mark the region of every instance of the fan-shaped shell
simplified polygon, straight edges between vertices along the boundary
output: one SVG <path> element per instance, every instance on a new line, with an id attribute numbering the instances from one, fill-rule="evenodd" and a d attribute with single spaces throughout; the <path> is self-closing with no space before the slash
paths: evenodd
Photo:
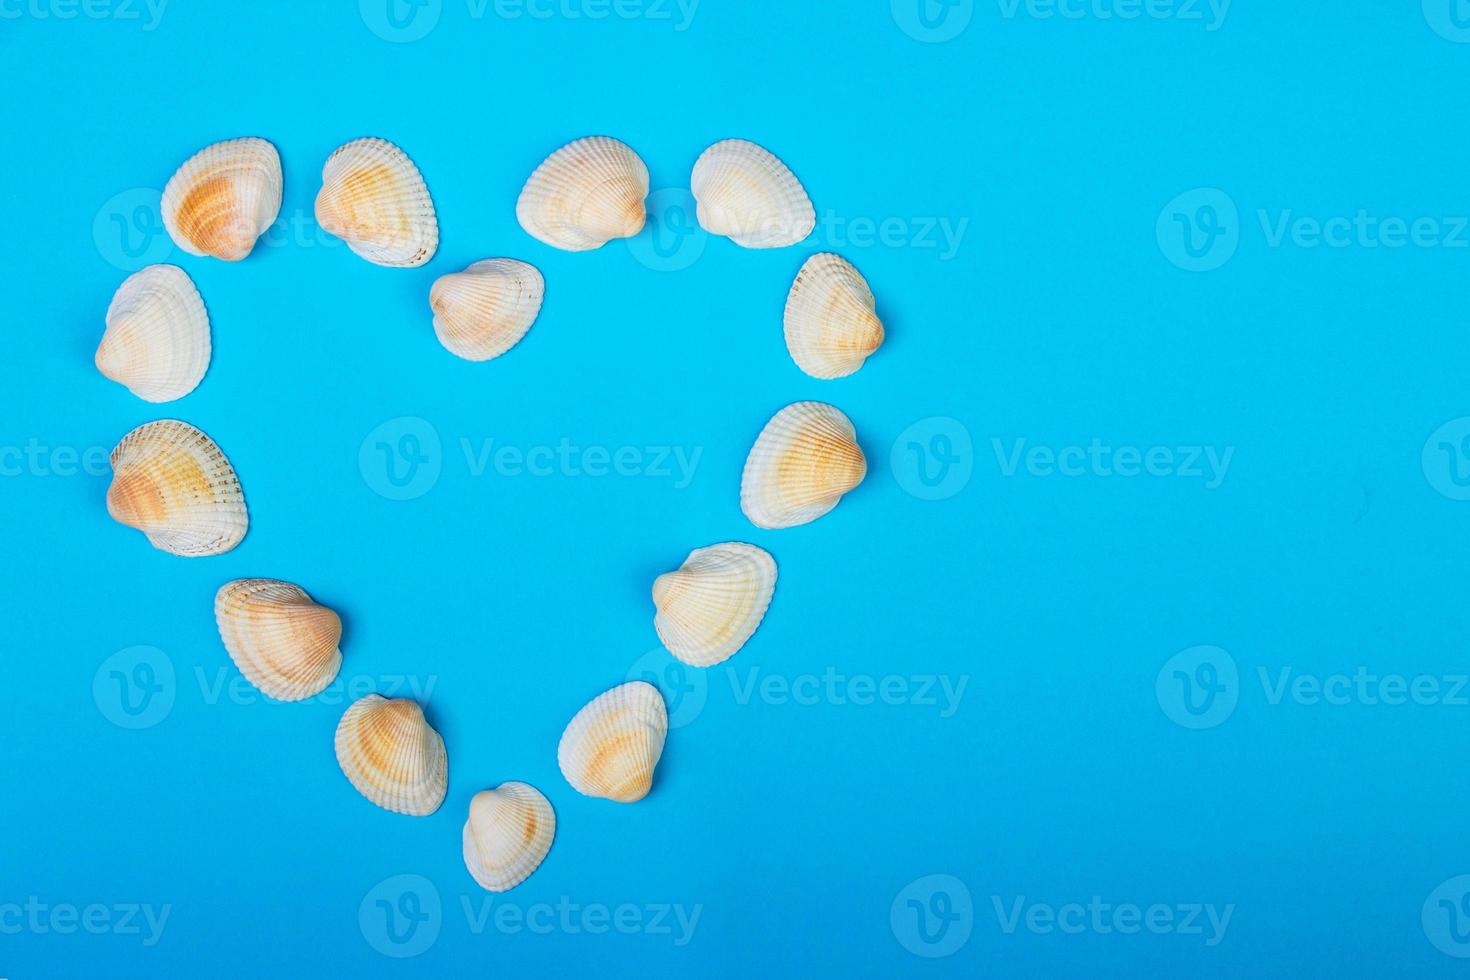
<path id="1" fill-rule="evenodd" d="M 222 586 L 216 595 L 215 612 L 219 632 L 229 655 L 246 679 L 267 695 L 280 701 L 300 701 L 322 692 L 336 676 L 343 658 L 339 649 L 342 627 L 336 612 L 317 604 L 298 586 L 277 579 L 239 579 Z"/>
<path id="2" fill-rule="evenodd" d="M 573 252 L 597 249 L 613 239 L 632 237 L 640 232 L 646 221 L 645 200 L 649 190 L 649 173 L 643 161 L 629 146 L 611 137 L 597 136 L 575 140 L 551 154 L 530 176 L 517 201 L 517 216 L 522 228 L 538 240 L 557 248 Z"/>
<path id="3" fill-rule="evenodd" d="M 820 253 L 811 257 L 800 270 L 788 296 L 784 324 L 786 343 L 793 359 L 801 370 L 814 377 L 828 379 L 843 377 L 856 372 L 884 340 L 884 327 L 876 314 L 874 297 L 865 280 L 855 267 L 834 253 Z"/>
<path id="4" fill-rule="evenodd" d="M 539 313 L 544 295 L 544 279 L 535 267 L 515 259 L 497 258 L 476 262 L 462 272 L 445 275 L 434 283 L 430 297 L 435 332 L 442 345 L 452 353 L 469 361 L 485 361 L 504 354 L 525 336 Z"/>
<path id="5" fill-rule="evenodd" d="M 248 515 L 240 483 L 228 459 L 212 439 L 192 425 L 178 420 L 161 420 L 143 425 L 126 435 L 110 455 L 114 476 L 107 494 L 107 510 L 116 521 L 144 532 L 154 547 L 180 556 L 193 557 L 222 554 L 234 548 L 244 537 L 248 527 Z"/>
<path id="6" fill-rule="evenodd" d="M 407 699 L 389 700 L 373 693 L 355 702 L 343 716 L 336 730 L 335 747 L 339 766 L 355 788 L 371 802 L 390 811 L 416 816 L 426 816 L 438 810 L 447 792 L 447 755 L 442 737 L 428 724 L 418 703 Z"/>
<path id="7" fill-rule="evenodd" d="M 344 144 L 329 157 L 323 169 L 323 186 L 314 204 L 317 221 L 322 228 L 345 241 L 355 253 L 373 263 L 390 267 L 418 267 L 429 261 L 437 250 L 439 235 L 435 209 L 423 177 L 411 159 L 399 147 L 383 139 L 363 138 Z"/>
<path id="8" fill-rule="evenodd" d="M 258 238 L 275 222 L 281 206 L 283 179 L 280 158 L 274 146 L 264 139 L 251 137 L 215 143 L 198 152 L 181 166 L 165 187 L 161 202 L 162 218 L 168 234 L 181 249 L 195 256 L 210 256 L 227 261 L 240 261 L 250 254 Z"/>
<path id="9" fill-rule="evenodd" d="M 735 654 L 755 632 L 769 607 L 778 575 L 775 560 L 765 550 L 745 543 L 731 542 L 693 550 L 679 570 L 660 575 L 653 585 L 653 597 L 657 612 L 654 623 L 662 644 L 678 659 L 695 667 L 707 667 L 723 662 Z"/>
<path id="10" fill-rule="evenodd" d="M 654 770 L 662 753 L 668 726 L 667 709 L 657 688 L 643 681 L 634 681 L 616 687 L 590 702 L 569 722 L 558 747 L 558 760 L 561 770 L 573 788 L 584 795 L 627 803 L 639 801 L 651 790 Z"/>
<path id="11" fill-rule="evenodd" d="M 700 225 L 712 234 L 727 236 L 746 248 L 772 248 L 790 246 L 806 238 L 815 229 L 815 211 L 807 193 L 792 171 L 778 158 L 760 146 L 747 140 L 729 139 L 710 146 L 695 163 L 691 183 Z"/>
<path id="12" fill-rule="evenodd" d="M 530 876 L 544 860 L 553 842 L 556 821 L 554 811 L 544 795 L 526 783 L 511 781 L 495 789 L 479 792 L 471 801 L 468 818 L 463 829 L 463 855 L 467 869 L 481 887 L 496 893 L 510 890 Z"/>
<path id="13" fill-rule="evenodd" d="M 100 372 L 148 402 L 168 402 L 189 394 L 207 373 L 211 352 L 210 324 L 204 303 L 192 281 L 182 269 L 172 265 L 152 265 L 128 277 L 115 293 L 106 316 L 106 328 L 94 360 Z"/>
<path id="14" fill-rule="evenodd" d="M 783 528 L 809 523 L 833 509 L 844 494 L 860 484 L 866 474 L 866 460 L 856 440 L 856 432 L 847 417 L 835 407 L 819 402 L 798 402 L 780 411 L 765 427 L 749 455 L 743 474 L 741 493 L 742 510 L 758 528 Z"/>

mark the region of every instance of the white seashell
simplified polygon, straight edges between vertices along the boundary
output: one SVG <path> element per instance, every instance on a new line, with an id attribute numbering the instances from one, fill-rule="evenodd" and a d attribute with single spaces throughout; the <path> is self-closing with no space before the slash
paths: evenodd
<path id="1" fill-rule="evenodd" d="M 323 169 L 323 186 L 314 204 L 317 221 L 324 230 L 346 241 L 353 252 L 375 264 L 391 267 L 418 267 L 429 261 L 437 250 L 439 235 L 435 209 L 423 177 L 411 159 L 399 147 L 383 139 L 363 138 L 344 144 L 329 157 Z"/>
<path id="2" fill-rule="evenodd" d="M 340 651 L 341 621 L 335 612 L 312 601 L 304 591 L 291 583 L 270 579 L 241 579 L 227 583 L 217 593 L 215 607 L 216 619 L 221 638 L 233 662 L 250 683 L 272 698 L 283 701 L 300 701 L 322 692 L 337 675 L 343 658 Z"/>
<path id="3" fill-rule="evenodd" d="M 248 517 L 241 486 L 231 464 L 213 440 L 192 425 L 178 420 L 161 420 L 145 424 L 127 434 L 110 455 L 114 476 L 107 494 L 108 512 L 116 521 L 144 532 L 154 547 L 180 556 L 193 557 L 222 554 L 234 548 L 246 536 Z"/>
<path id="4" fill-rule="evenodd" d="M 749 455 L 742 478 L 741 509 L 756 526 L 769 529 L 790 527 L 811 522 L 834 508 L 843 495 L 861 483 L 866 473 L 866 460 L 856 440 L 856 432 L 847 417 L 835 407 L 819 402 L 798 402 L 780 411 L 764 428 Z"/>
<path id="5" fill-rule="evenodd" d="M 544 795 L 526 783 L 511 781 L 495 789 L 479 792 L 471 801 L 468 818 L 463 829 L 463 855 L 467 869 L 481 887 L 496 893 L 508 891 L 528 878 L 544 860 L 553 842 L 556 820 L 554 811 Z"/>
<path id="6" fill-rule="evenodd" d="M 208 370 L 211 352 L 210 324 L 202 298 L 184 270 L 172 265 L 152 265 L 128 277 L 115 293 L 106 316 L 106 329 L 94 359 L 99 370 L 105 377 L 124 385 L 137 396 L 149 402 L 168 402 L 193 392 Z"/>
<path id="7" fill-rule="evenodd" d="M 774 248 L 792 245 L 805 239 L 815 228 L 815 211 L 807 193 L 792 171 L 769 151 L 747 140 L 729 139 L 714 144 L 701 155 L 694 167 L 691 184 L 700 225 L 712 234 L 728 236 L 739 245 L 749 248 Z"/>
<path id="8" fill-rule="evenodd" d="M 443 276 L 433 284 L 430 297 L 435 332 L 443 346 L 458 357 L 473 361 L 486 361 L 504 354 L 524 337 L 539 313 L 544 295 L 544 279 L 536 268 L 519 260 L 499 258 L 476 262 L 464 271 Z"/>
<path id="9" fill-rule="evenodd" d="M 558 747 L 558 760 L 561 770 L 573 788 L 584 795 L 627 803 L 643 799 L 651 789 L 654 770 L 662 753 L 668 728 L 667 709 L 657 688 L 643 681 L 634 681 L 616 687 L 590 702 L 574 717 L 564 732 Z"/>
<path id="10" fill-rule="evenodd" d="M 747 544 L 731 542 L 693 550 L 679 570 L 659 576 L 652 589 L 656 609 L 655 626 L 662 644 L 678 659 L 697 668 L 715 665 L 733 656 L 755 632 L 769 607 L 778 573 L 774 559 L 763 549 Z"/>
<path id="11" fill-rule="evenodd" d="M 640 232 L 646 221 L 645 202 L 650 186 L 648 169 L 633 149 L 611 137 L 597 136 L 575 140 L 551 154 L 530 176 L 517 201 L 517 217 L 524 230 L 539 240 L 554 247 L 573 252 L 597 249 L 613 239 L 632 237 Z"/>
<path id="12" fill-rule="evenodd" d="M 335 747 L 339 766 L 355 788 L 372 803 L 391 811 L 416 816 L 426 816 L 438 810 L 447 792 L 447 755 L 442 737 L 428 724 L 418 703 L 407 699 L 389 700 L 373 693 L 355 702 L 343 716 L 336 730 Z"/>
<path id="13" fill-rule="evenodd" d="M 280 158 L 274 146 L 264 139 L 251 137 L 215 143 L 203 149 L 183 164 L 166 185 L 160 202 L 165 229 L 176 244 L 191 255 L 215 257 L 227 261 L 240 261 L 250 254 L 258 238 L 275 222 L 281 206 L 283 179 Z"/>
<path id="14" fill-rule="evenodd" d="M 811 257 L 800 270 L 788 296 L 784 323 L 786 343 L 794 361 L 806 374 L 823 379 L 840 378 L 856 372 L 884 340 L 884 327 L 876 314 L 874 297 L 862 275 L 849 262 L 832 253 L 820 253 Z"/>

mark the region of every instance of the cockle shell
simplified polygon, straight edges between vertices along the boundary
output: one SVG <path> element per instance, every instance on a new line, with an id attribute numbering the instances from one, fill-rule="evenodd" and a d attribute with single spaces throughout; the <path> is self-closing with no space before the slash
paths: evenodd
<path id="1" fill-rule="evenodd" d="M 544 279 L 535 267 L 515 259 L 497 258 L 476 262 L 462 272 L 445 275 L 432 284 L 430 297 L 435 332 L 442 345 L 453 354 L 470 361 L 487 361 L 505 353 L 525 336 L 538 315 L 544 295 Z"/>
<path id="2" fill-rule="evenodd" d="M 820 253 L 813 256 L 802 266 L 788 296 L 784 322 L 786 343 L 794 361 L 805 373 L 820 379 L 840 378 L 856 372 L 884 340 L 884 327 L 876 314 L 874 297 L 865 280 L 854 266 L 834 253 Z"/>
<path id="3" fill-rule="evenodd" d="M 780 411 L 763 429 L 747 460 L 742 477 L 741 500 L 742 510 L 757 527 L 784 528 L 809 523 L 833 509 L 844 494 L 860 484 L 866 474 L 866 459 L 856 441 L 856 431 L 847 417 L 835 407 L 819 402 L 798 402 Z"/>
<path id="4" fill-rule="evenodd" d="M 629 146 L 611 137 L 595 136 L 575 140 L 551 154 L 530 176 L 517 201 L 517 217 L 524 230 L 544 243 L 570 252 L 598 249 L 612 239 L 632 237 L 640 232 L 646 221 L 645 201 L 650 184 L 647 166 Z"/>
<path id="5" fill-rule="evenodd" d="M 731 139 L 715 143 L 702 154 L 694 167 L 691 184 L 700 225 L 711 234 L 728 236 L 739 245 L 749 248 L 774 248 L 792 245 L 806 238 L 815 228 L 815 210 L 802 184 L 783 162 L 760 146 L 747 140 Z"/>
<path id="6" fill-rule="evenodd" d="M 244 538 L 248 527 L 248 515 L 239 480 L 224 453 L 206 434 L 184 421 L 162 420 L 145 424 L 126 435 L 110 455 L 114 476 L 106 497 L 109 514 L 120 523 L 143 531 L 155 548 L 186 557 L 215 555 L 230 551 Z"/>
<path id="7" fill-rule="evenodd" d="M 447 755 L 442 737 L 428 724 L 418 703 L 407 699 L 388 700 L 373 693 L 355 702 L 344 714 L 336 730 L 335 745 L 338 764 L 353 786 L 371 802 L 390 811 L 424 817 L 438 810 L 447 792 Z"/>
<path id="8" fill-rule="evenodd" d="M 657 611 L 654 623 L 662 644 L 678 659 L 695 667 L 707 667 L 723 662 L 735 654 L 755 632 L 768 609 L 776 585 L 777 571 L 775 561 L 765 550 L 745 543 L 731 542 L 693 550 L 679 570 L 660 575 L 653 585 L 653 598 Z"/>
<path id="9" fill-rule="evenodd" d="M 530 876 L 544 860 L 553 842 L 556 820 L 554 811 L 544 795 L 526 783 L 510 781 L 492 790 L 480 791 L 471 801 L 468 818 L 463 829 L 463 855 L 467 869 L 481 887 L 496 893 L 510 890 Z"/>
<path id="10" fill-rule="evenodd" d="M 435 208 L 422 175 L 409 157 L 397 146 L 383 139 L 363 138 L 344 144 L 330 156 L 323 167 L 323 186 L 314 204 L 317 221 L 324 230 L 346 241 L 353 252 L 375 264 L 391 267 L 416 267 L 425 264 L 436 253 L 439 237 Z"/>
<path id="11" fill-rule="evenodd" d="M 115 293 L 106 316 L 106 329 L 94 359 L 102 375 L 123 385 L 140 398 L 150 402 L 168 402 L 193 392 L 208 370 L 211 352 L 210 324 L 202 298 L 187 274 L 175 265 L 151 265 L 128 277 Z"/>
<path id="12" fill-rule="evenodd" d="M 564 732 L 558 747 L 558 764 L 570 784 L 583 795 L 628 803 L 643 799 L 651 789 L 654 771 L 663 750 L 668 726 L 667 710 L 662 696 L 656 688 L 644 681 L 634 681 L 616 687 L 593 700 L 574 717 Z"/>
<path id="13" fill-rule="evenodd" d="M 203 149 L 183 164 L 166 185 L 160 202 L 166 232 L 181 249 L 195 256 L 210 256 L 227 261 L 240 261 L 250 254 L 258 238 L 275 222 L 281 207 L 283 180 L 280 158 L 274 146 L 264 139 L 251 137 L 215 143 Z"/>
<path id="14" fill-rule="evenodd" d="M 335 612 L 314 602 L 301 588 L 275 579 L 238 579 L 224 585 L 217 593 L 215 605 L 216 622 L 228 654 L 247 680 L 267 695 L 280 701 L 300 701 L 320 693 L 335 679 L 343 659 L 340 651 L 341 621 Z"/>

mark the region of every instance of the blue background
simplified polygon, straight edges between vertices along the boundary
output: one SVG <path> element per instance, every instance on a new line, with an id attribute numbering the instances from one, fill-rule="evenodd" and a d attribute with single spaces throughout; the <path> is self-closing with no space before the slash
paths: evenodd
<path id="1" fill-rule="evenodd" d="M 1470 137 L 1461 91 L 1470 49 L 1440 36 L 1416 3 L 1236 4 L 1216 31 L 1200 20 L 1036 17 L 980 2 L 964 32 L 940 44 L 910 36 L 886 0 L 833 4 L 703 0 L 686 31 L 678 18 L 472 17 L 461 0 L 447 0 L 427 37 L 400 44 L 370 30 L 374 5 L 173 2 L 159 21 L 36 15 L 0 18 L 4 211 L 0 445 L 105 450 L 143 421 L 178 416 L 206 429 L 234 460 L 250 505 L 251 533 L 230 555 L 190 562 L 159 552 L 105 514 L 106 478 L 43 462 L 0 478 L 6 682 L 0 902 L 171 906 L 163 936 L 0 933 L 0 976 L 484 975 L 829 976 L 1445 975 L 1457 968 L 1420 925 L 1421 906 L 1439 883 L 1468 870 L 1463 706 L 1269 703 L 1256 672 L 1450 674 L 1464 670 L 1467 505 L 1437 492 L 1420 452 L 1441 423 L 1468 414 L 1463 248 L 1271 247 L 1256 215 L 1463 216 Z M 648 586 L 694 547 L 737 538 L 772 550 L 782 574 L 769 618 L 729 667 L 747 677 L 942 675 L 968 687 L 950 718 L 936 705 L 741 698 L 723 668 L 673 681 L 704 691 L 703 711 L 672 732 L 652 796 L 629 808 L 576 795 L 556 770 L 555 742 L 575 710 L 658 655 Z M 699 151 L 728 135 L 756 139 L 791 163 L 824 216 L 901 220 L 909 244 L 866 243 L 829 229 L 791 250 L 751 251 L 695 235 L 693 263 L 644 261 L 654 234 L 679 236 L 677 207 L 635 242 L 575 256 L 540 245 L 515 224 L 515 194 L 547 152 L 592 132 L 624 138 L 647 160 L 655 189 L 683 188 Z M 344 697 L 281 706 L 236 683 L 211 615 L 215 589 L 236 576 L 285 577 L 344 615 L 344 680 L 415 676 L 449 748 L 451 792 L 439 813 L 417 821 L 370 807 L 337 772 L 331 742 Z M 460 862 L 460 829 L 472 794 L 509 778 L 535 783 L 556 805 L 559 834 L 543 868 L 498 904 L 701 905 L 694 936 L 471 931 L 460 904 L 483 899 Z M 110 296 L 126 274 L 124 245 L 184 266 L 207 299 L 215 344 L 209 376 L 183 401 L 153 407 L 99 376 L 91 363 Z M 137 204 L 205 143 L 248 134 L 270 138 L 285 162 L 284 232 L 236 266 L 172 250 Z M 430 265 L 409 271 L 369 266 L 310 222 L 322 162 L 339 143 L 368 134 L 394 139 L 422 168 L 441 216 L 442 246 Z M 847 411 L 871 460 L 868 480 L 827 517 L 803 528 L 763 533 L 744 520 L 737 499 L 744 454 L 771 413 L 811 397 Z M 828 247 L 855 261 L 877 294 L 889 341 L 858 375 L 829 383 L 804 376 L 787 357 L 780 328 L 785 291 L 805 256 Z M 426 301 L 433 279 L 489 256 L 518 256 L 546 274 L 546 306 L 524 343 L 488 365 L 460 362 L 435 343 Z M 1223 943 L 1202 936 L 1005 933 L 992 902 L 1062 903 L 1234 904 Z M 665 478 L 472 474 L 460 443 L 677 447 L 703 450 L 690 486 Z M 991 441 L 1058 447 L 1116 445 L 1235 447 L 1227 479 L 1004 474 Z M 1173 723 L 1154 686 L 1166 660 L 1199 643 L 1227 649 L 1239 668 L 1238 706 L 1222 725 L 1197 732 Z M 1218 187 L 1239 207 L 1238 252 L 1215 272 L 1179 269 L 1155 224 L 1176 194 Z M 947 500 L 921 500 L 889 451 L 910 424 L 951 417 L 972 437 L 970 482 Z M 438 482 L 415 500 L 387 500 L 358 452 L 377 425 L 423 418 L 440 438 Z M 153 726 L 129 731 L 94 680 L 110 656 L 139 644 L 158 649 L 175 672 L 172 707 Z M 416 958 L 380 956 L 370 892 L 398 874 L 427 878 L 443 905 L 437 938 Z M 931 873 L 962 880 L 972 933 L 951 956 L 924 959 L 891 903 Z M 913 242 L 924 218 L 969 222 L 956 254 Z"/>

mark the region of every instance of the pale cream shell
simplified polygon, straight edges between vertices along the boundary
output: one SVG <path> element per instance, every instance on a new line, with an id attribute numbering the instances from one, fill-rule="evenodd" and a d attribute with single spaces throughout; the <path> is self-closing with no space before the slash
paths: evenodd
<path id="1" fill-rule="evenodd" d="M 558 745 L 558 764 L 571 786 L 584 795 L 626 803 L 642 800 L 651 789 L 655 769 L 663 750 L 668 728 L 667 710 L 661 694 L 654 686 L 642 681 L 634 681 L 616 687 L 591 701 L 569 723 Z"/>
<path id="2" fill-rule="evenodd" d="M 274 145 L 263 139 L 252 137 L 214 143 L 198 152 L 181 166 L 165 186 L 160 207 L 166 230 L 175 243 L 187 253 L 197 256 L 210 256 L 227 261 L 240 261 L 250 254 L 258 238 L 275 222 L 280 210 L 283 187 L 282 164 Z"/>
<path id="3" fill-rule="evenodd" d="M 217 593 L 215 605 L 216 622 L 223 642 L 233 662 L 249 682 L 270 697 L 283 701 L 300 701 L 322 692 L 336 677 L 343 659 L 339 647 L 342 630 L 340 618 L 330 609 L 315 603 L 299 586 L 278 580 L 257 578 L 236 580 L 225 584 Z"/>
<path id="4" fill-rule="evenodd" d="M 741 649 L 758 628 L 771 602 L 777 579 L 777 565 L 769 553 L 753 545 L 730 542 L 693 550 L 679 570 L 660 575 L 653 585 L 653 598 L 657 611 L 654 625 L 662 643 L 677 659 L 694 667 L 708 667 L 725 661 Z"/>
<path id="5" fill-rule="evenodd" d="M 732 138 L 712 145 L 700 156 L 692 172 L 691 185 L 700 225 L 711 234 L 727 236 L 741 246 L 754 249 L 785 247 L 804 240 L 815 228 L 815 209 L 797 176 L 778 158 L 754 142 Z"/>
<path id="6" fill-rule="evenodd" d="M 418 267 L 429 261 L 438 249 L 439 233 L 435 209 L 424 179 L 413 161 L 395 144 L 378 138 L 361 138 L 341 146 L 328 158 L 323 169 L 323 186 L 315 202 L 316 220 L 324 230 L 346 241 L 354 253 L 375 264 L 390 267 Z"/>
<path id="7" fill-rule="evenodd" d="M 125 386 L 135 395 L 149 402 L 162 403 L 184 397 L 196 388 L 208 370 L 211 354 L 210 325 L 205 305 L 195 285 L 183 270 L 173 265 L 151 265 L 128 277 L 115 293 L 106 316 L 106 329 L 95 355 L 96 366 L 104 376 Z"/>
<path id="8" fill-rule="evenodd" d="M 433 284 L 430 295 L 434 329 L 441 344 L 452 353 L 466 360 L 481 362 L 503 355 L 526 335 L 539 313 L 544 295 L 544 279 L 535 267 L 515 259 L 497 258 L 476 262 L 462 272 L 445 275 Z"/>
<path id="9" fill-rule="evenodd" d="M 160 420 L 143 425 L 126 435 L 110 455 L 114 475 L 106 497 L 109 514 L 120 523 L 143 531 L 155 548 L 186 557 L 217 555 L 233 549 L 244 537 L 248 528 L 248 515 L 240 483 L 231 464 L 213 440 L 192 425 L 178 420 Z"/>
<path id="10" fill-rule="evenodd" d="M 808 259 L 799 272 L 789 292 L 784 319 L 785 340 L 792 358 L 803 372 L 820 379 L 835 379 L 855 373 L 884 340 L 884 327 L 876 313 L 875 301 L 866 281 L 852 264 L 832 253 L 819 253 Z"/>
<path id="11" fill-rule="evenodd" d="M 428 724 L 418 703 L 407 699 L 389 700 L 373 693 L 359 700 L 345 712 L 336 730 L 335 749 L 339 766 L 353 786 L 369 801 L 389 811 L 424 817 L 438 810 L 447 792 L 447 755 L 442 737 Z"/>
<path id="12" fill-rule="evenodd" d="M 742 476 L 741 509 L 756 526 L 769 529 L 790 527 L 808 523 L 833 510 L 843 495 L 861 483 L 866 474 L 866 460 L 858 444 L 854 428 L 848 418 L 835 407 L 819 402 L 798 402 L 783 409 L 765 426 L 749 455 Z"/>
<path id="13" fill-rule="evenodd" d="M 647 166 L 630 146 L 608 136 L 579 138 L 554 152 L 535 170 L 525 184 L 517 202 L 517 218 L 525 231 L 544 243 L 563 250 L 577 252 L 599 248 L 612 239 L 632 237 L 640 232 L 646 221 L 645 201 L 650 184 Z"/>
<path id="14" fill-rule="evenodd" d="M 543 862 L 553 843 L 556 821 L 554 810 L 545 796 L 529 784 L 512 781 L 504 783 L 497 788 L 480 792 L 472 799 L 462 836 L 464 862 L 471 875 L 482 888 L 497 893 L 508 891 L 528 878 Z"/>

